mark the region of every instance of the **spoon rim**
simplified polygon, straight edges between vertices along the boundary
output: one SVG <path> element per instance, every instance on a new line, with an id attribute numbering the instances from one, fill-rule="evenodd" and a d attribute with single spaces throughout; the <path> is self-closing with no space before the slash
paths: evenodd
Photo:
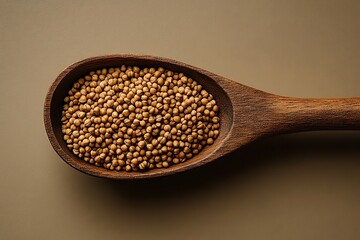
<path id="1" fill-rule="evenodd" d="M 203 157 L 189 164 L 179 163 L 179 167 L 175 168 L 169 167 L 170 168 L 153 169 L 142 171 L 132 172 L 107 170 L 106 173 L 97 168 L 103 168 L 87 163 L 85 164 L 90 166 L 86 166 L 78 162 L 76 155 L 71 155 L 64 151 L 64 150 L 55 134 L 53 127 L 51 109 L 52 103 L 54 99 L 54 93 L 58 88 L 63 79 L 70 73 L 76 69 L 92 63 L 97 63 L 113 59 L 121 59 L 125 61 L 125 59 L 140 60 L 156 62 L 179 66 L 180 67 L 201 74 L 208 78 L 212 79 L 217 86 L 222 89 L 222 86 L 215 81 L 214 78 L 221 77 L 203 69 L 181 62 L 172 59 L 150 55 L 128 54 L 111 54 L 107 55 L 104 55 L 86 58 L 82 60 L 73 63 L 64 69 L 56 78 L 50 86 L 47 92 L 44 104 L 43 118 L 46 132 L 52 146 L 58 155 L 70 166 L 88 175 L 105 178 L 114 179 L 139 179 L 160 177 L 182 172 L 201 166 L 218 158 L 218 156 L 214 158 L 210 157 L 223 146 L 230 134 L 234 124 L 231 121 L 231 126 L 227 130 L 223 138 L 211 152 Z M 232 105 L 232 102 L 226 92 L 222 92 L 226 95 Z M 220 132 L 222 127 L 222 120 L 220 116 Z M 234 113 L 231 105 L 231 107 L 231 112 Z M 91 166 L 96 167 L 91 170 Z M 216 142 L 219 139 L 215 139 Z"/>

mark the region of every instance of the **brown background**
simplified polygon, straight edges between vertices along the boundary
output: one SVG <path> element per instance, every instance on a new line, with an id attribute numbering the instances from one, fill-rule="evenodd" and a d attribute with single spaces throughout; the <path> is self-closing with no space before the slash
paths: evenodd
<path id="1" fill-rule="evenodd" d="M 313 132 L 269 138 L 253 144 L 213 164 L 176 176 L 137 182 L 118 182 L 95 178 L 79 173 L 64 163 L 51 148 L 45 133 L 42 118 L 42 106 L 47 89 L 60 71 L 68 65 L 86 57 L 111 53 L 133 53 L 157 55 L 171 58 L 194 65 L 253 87 L 277 94 L 301 97 L 349 97 L 360 96 L 360 1 L 265 1 L 30 1 L 8 1 L 0 0 L 0 68 L 1 72 L 0 105 L 0 167 L 0 239 L 253 239 L 360 239 L 360 132 Z"/>

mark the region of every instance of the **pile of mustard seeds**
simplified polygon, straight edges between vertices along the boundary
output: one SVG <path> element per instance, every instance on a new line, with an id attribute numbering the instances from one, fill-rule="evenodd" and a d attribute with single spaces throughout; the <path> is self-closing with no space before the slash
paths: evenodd
<path id="1" fill-rule="evenodd" d="M 177 73 L 161 68 L 144 68 L 124 66 L 113 68 L 104 68 L 92 72 L 75 82 L 65 98 L 62 115 L 62 131 L 68 148 L 77 156 L 87 162 L 110 170 L 123 171 L 135 171 L 159 168 L 167 168 L 172 165 L 184 162 L 200 152 L 205 146 L 213 144 L 219 134 L 220 120 L 218 115 L 219 109 L 213 97 L 194 80 L 181 73 Z"/>

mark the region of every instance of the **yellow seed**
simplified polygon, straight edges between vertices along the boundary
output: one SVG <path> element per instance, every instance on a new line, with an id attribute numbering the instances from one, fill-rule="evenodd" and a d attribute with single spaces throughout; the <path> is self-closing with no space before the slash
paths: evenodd
<path id="1" fill-rule="evenodd" d="M 79 99 L 80 104 L 81 103 L 85 103 L 87 100 L 86 96 L 81 96 Z"/>

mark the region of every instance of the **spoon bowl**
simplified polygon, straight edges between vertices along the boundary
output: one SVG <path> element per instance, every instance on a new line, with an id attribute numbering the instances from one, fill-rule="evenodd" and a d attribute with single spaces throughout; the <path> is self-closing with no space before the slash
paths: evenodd
<path id="1" fill-rule="evenodd" d="M 74 63 L 61 72 L 50 87 L 44 103 L 44 120 L 46 132 L 53 147 L 60 157 L 71 166 L 89 175 L 114 179 L 132 179 L 158 177 L 172 174 L 194 168 L 210 162 L 262 137 L 276 134 L 301 131 L 329 129 L 360 129 L 360 102 L 359 98 L 333 99 L 301 99 L 278 96 L 249 87 L 209 72 L 205 70 L 173 60 L 164 58 L 144 55 L 130 55 L 109 55 L 90 58 Z M 213 145 L 207 146 L 195 156 L 182 163 L 171 166 L 165 169 L 154 169 L 142 172 L 111 171 L 104 168 L 92 165 L 79 158 L 67 148 L 61 129 L 61 122 L 63 101 L 74 81 L 91 71 L 101 68 L 121 66 L 122 65 L 145 67 L 163 67 L 175 72 L 181 72 L 200 83 L 207 91 L 213 95 L 219 107 L 220 123 L 219 135 Z"/>

